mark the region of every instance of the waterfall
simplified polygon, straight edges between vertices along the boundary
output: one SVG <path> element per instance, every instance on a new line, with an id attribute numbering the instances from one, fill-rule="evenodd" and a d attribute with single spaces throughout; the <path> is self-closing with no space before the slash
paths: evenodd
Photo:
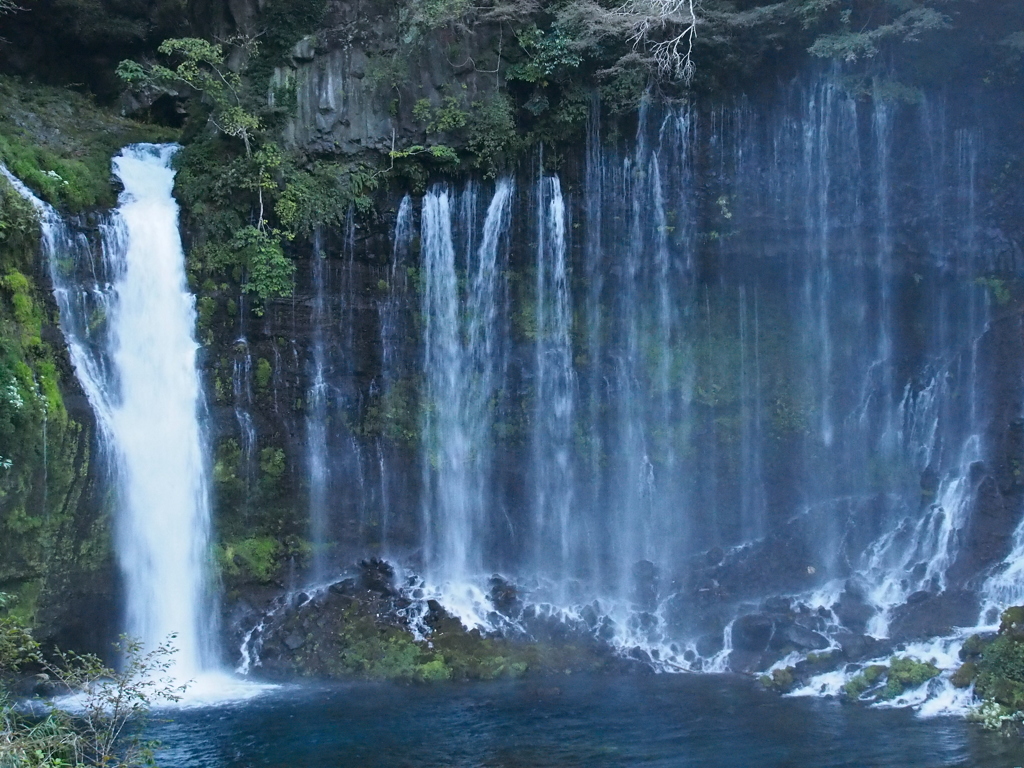
<path id="1" fill-rule="evenodd" d="M 1000 601 L 1018 600 L 1024 525 L 1001 551 L 965 560 L 977 514 L 979 478 L 993 475 L 1003 371 L 995 371 L 998 279 L 1011 257 L 994 251 L 985 220 L 988 158 L 981 129 L 952 122 L 943 99 L 928 94 L 918 105 L 887 102 L 882 89 L 854 95 L 834 73 L 784 86 L 776 95 L 687 104 L 642 103 L 634 142 L 606 141 L 596 102 L 588 123 L 584 167 L 569 162 L 518 185 L 513 178 L 429 187 L 416 224 L 413 197 L 403 197 L 396 213 L 393 250 L 364 261 L 353 211 L 348 212 L 339 259 L 324 259 L 327 232 L 313 235 L 310 346 L 293 340 L 294 369 L 305 373 L 293 396 L 306 406 L 293 433 L 304 435 L 314 582 L 331 576 L 343 544 L 378 549 L 423 569 L 424 593 L 458 604 L 469 594 L 474 616 L 487 616 L 486 579 L 496 572 L 514 582 L 524 601 L 587 626 L 626 651 L 638 645 L 668 665 L 724 671 L 744 640 L 744 617 L 779 595 L 813 609 L 816 631 L 898 636 L 901 611 L 947 593 L 980 589 L 987 617 Z M 207 599 L 201 558 L 207 533 L 198 394 L 192 337 L 188 305 L 146 342 L 180 367 L 151 386 L 143 377 L 142 320 L 134 287 L 155 264 L 136 264 L 135 250 L 155 240 L 156 214 L 140 220 L 132 207 L 159 199 L 173 220 L 173 202 L 140 187 L 148 178 L 128 161 L 167 174 L 165 150 L 134 149 L 118 161 L 127 190 L 120 211 L 105 228 L 105 260 L 83 284 L 88 247 L 56 221 L 46 224 L 50 251 L 75 255 L 77 283 L 60 270 L 53 276 L 76 369 L 100 417 L 125 499 L 118 544 L 132 587 L 130 626 L 153 638 L 145 606 L 164 600 L 159 628 L 178 622 L 194 669 L 203 665 L 199 616 Z M 189 480 L 158 494 L 149 455 L 129 427 L 141 411 L 191 413 L 160 448 L 182 452 L 157 463 Z M 249 350 L 243 333 L 235 348 L 235 411 L 251 469 L 256 457 Z M 148 556 L 152 530 L 136 513 L 155 492 L 155 511 L 189 521 L 189 538 Z M 189 303 L 178 265 L 164 296 L 144 295 L 149 315 L 162 316 L 161 301 Z M 844 625 L 838 601 L 855 593 L 866 616 Z M 415 429 L 389 430 L 418 401 L 419 434 Z M 137 596 L 172 582 L 175 596 Z M 379 348 L 363 343 L 367 330 L 380 329 Z"/>
<path id="2" fill-rule="evenodd" d="M 380 381 L 376 383 L 377 394 L 383 400 L 398 395 L 395 389 L 402 373 L 401 346 L 401 320 L 400 315 L 402 300 L 407 290 L 406 270 L 411 266 L 408 262 L 414 233 L 413 222 L 413 205 L 411 196 L 407 194 L 402 199 L 397 212 L 393 238 L 392 258 L 388 273 L 386 298 L 378 303 L 381 346 L 381 368 Z M 378 435 L 374 446 L 377 456 L 380 489 L 379 498 L 380 520 L 380 549 L 386 553 L 389 548 L 389 536 L 392 523 L 392 483 L 397 481 L 392 475 L 389 451 L 384 435 Z"/>
<path id="3" fill-rule="evenodd" d="M 736 616 L 770 595 L 796 596 L 841 623 L 830 611 L 848 587 L 866 602 L 866 631 L 885 637 L 907 602 L 965 588 L 963 543 L 971 528 L 980 462 L 988 462 L 991 376 L 984 359 L 991 309 L 982 278 L 1001 265 L 985 254 L 981 229 L 979 132 L 969 127 L 949 132 L 942 100 L 931 96 L 918 105 L 859 99 L 832 75 L 790 85 L 770 104 L 740 98 L 711 106 L 642 104 L 635 142 L 628 151 L 603 141 L 597 112 L 589 117 L 583 185 L 543 174 L 516 198 L 525 214 L 511 229 L 509 264 L 513 301 L 510 325 L 487 321 L 495 336 L 490 348 L 473 331 L 493 297 L 473 276 L 479 223 L 472 213 L 475 186 L 460 194 L 434 186 L 423 201 L 424 543 L 428 568 L 440 579 L 465 580 L 500 569 L 533 589 L 532 599 L 577 613 L 596 598 L 616 643 L 655 646 L 669 664 L 684 664 L 676 639 L 698 649 L 706 667 L 723 668 L 722 631 Z M 989 580 L 990 593 L 1009 594 L 1009 564 Z M 486 403 L 504 409 L 499 431 Z M 508 372 L 494 381 L 500 359 Z"/>
<path id="4" fill-rule="evenodd" d="M 424 410 L 425 453 L 424 460 L 426 556 L 429 575 L 441 582 L 460 583 L 481 572 L 483 557 L 490 468 L 491 401 L 495 386 L 498 283 L 501 276 L 501 241 L 508 224 L 512 186 L 508 180 L 499 180 L 488 208 L 479 247 L 475 249 L 475 193 L 472 189 L 464 196 L 460 221 L 467 242 L 463 270 L 469 287 L 463 292 L 459 287 L 459 268 L 452 234 L 453 196 L 443 187 L 433 187 L 424 197 L 422 207 L 423 304 L 427 406 Z"/>
<path id="5" fill-rule="evenodd" d="M 51 208 L 35 200 L 42 214 L 43 240 L 63 330 L 77 375 L 96 414 L 117 490 L 116 553 L 124 578 L 126 597 L 126 632 L 151 649 L 175 633 L 174 674 L 181 680 L 216 666 L 214 643 L 216 627 L 208 576 L 210 521 L 204 439 L 199 420 L 204 404 L 196 362 L 194 299 L 188 290 L 178 226 L 178 208 L 171 195 L 174 173 L 170 165 L 176 146 L 135 145 L 113 159 L 114 173 L 124 185 L 117 209 L 102 227 L 102 262 L 95 263 L 87 241 L 74 233 Z"/>
<path id="6" fill-rule="evenodd" d="M 542 175 L 537 192 L 537 215 L 535 385 L 532 445 L 532 465 L 534 476 L 534 532 L 536 567 L 539 572 L 548 572 L 564 585 L 575 569 L 570 559 L 572 545 L 579 535 L 574 529 L 574 483 L 571 463 L 574 444 L 575 378 L 572 349 L 572 311 L 566 241 L 567 215 L 559 177 Z"/>
<path id="7" fill-rule="evenodd" d="M 321 233 L 319 229 L 314 232 L 312 257 L 311 261 L 314 291 L 313 316 L 313 350 L 311 384 L 307 397 L 306 438 L 309 502 L 310 536 L 313 548 L 312 580 L 315 584 L 322 581 L 327 577 L 329 539 L 327 497 L 329 479 L 327 459 L 327 410 L 328 388 L 326 378 L 326 354 L 324 337 L 325 315 L 325 257 L 321 245 Z"/>
<path id="8" fill-rule="evenodd" d="M 232 381 L 233 409 L 241 440 L 241 456 L 243 464 L 244 499 L 244 512 L 247 518 L 249 513 L 249 499 L 255 488 L 258 467 L 257 454 L 257 434 L 251 411 L 252 405 L 252 359 L 247 338 L 243 334 L 235 342 L 234 349 L 235 355 L 232 367 Z"/>

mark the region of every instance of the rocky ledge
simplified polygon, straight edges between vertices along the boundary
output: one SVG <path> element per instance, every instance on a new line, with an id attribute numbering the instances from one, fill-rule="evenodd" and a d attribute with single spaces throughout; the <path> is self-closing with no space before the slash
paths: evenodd
<path id="1" fill-rule="evenodd" d="M 647 672 L 651 668 L 640 660 L 624 658 L 584 627 L 549 618 L 522 607 L 514 586 L 495 578 L 489 598 L 498 611 L 488 621 L 502 630 L 489 632 L 467 628 L 435 600 L 425 598 L 416 589 L 397 584 L 395 571 L 389 563 L 375 559 L 362 561 L 348 577 L 321 589 L 289 593 L 274 600 L 265 611 L 250 611 L 238 626 L 253 628 L 238 631 L 244 669 L 252 675 L 276 681 L 300 677 L 419 681 L 452 680 L 480 680 L 588 672 Z"/>

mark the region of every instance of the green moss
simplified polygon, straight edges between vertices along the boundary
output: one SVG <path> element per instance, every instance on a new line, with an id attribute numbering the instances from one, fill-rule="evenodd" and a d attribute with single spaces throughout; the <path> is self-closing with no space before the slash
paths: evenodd
<path id="1" fill-rule="evenodd" d="M 272 367 L 269 361 L 264 358 L 259 358 L 256 365 L 254 376 L 257 391 L 261 392 L 266 392 L 270 384 L 272 376 Z"/>
<path id="2" fill-rule="evenodd" d="M 127 144 L 147 141 L 162 142 L 176 139 L 176 132 L 165 128 L 146 125 L 115 116 L 99 108 L 84 96 L 67 90 L 26 83 L 15 78 L 0 76 L 0 101 L 5 107 L 0 113 L 0 158 L 12 172 L 44 199 L 53 204 L 75 211 L 97 206 L 113 206 L 116 196 L 111 181 L 110 158 L 120 148 Z"/>
<path id="3" fill-rule="evenodd" d="M 334 676 L 352 676 L 375 680 L 414 680 L 423 682 L 452 679 L 452 672 L 443 655 L 416 643 L 411 634 L 397 627 L 377 624 L 371 616 L 361 613 L 358 605 L 353 602 L 343 614 L 335 638 L 338 652 L 325 659 L 323 655 L 313 656 L 318 652 L 316 646 L 305 648 L 298 655 L 300 660 L 312 664 L 306 671 L 326 672 Z"/>
<path id="4" fill-rule="evenodd" d="M 990 276 L 976 278 L 975 283 L 983 287 L 987 288 L 990 294 L 998 306 L 1002 307 L 1008 304 L 1012 298 L 1012 294 L 1005 280 L 995 277 Z"/>
<path id="5" fill-rule="evenodd" d="M 796 681 L 794 675 L 796 671 L 794 667 L 790 666 L 785 668 L 772 670 L 771 675 L 764 675 L 759 678 L 762 685 L 766 688 L 781 693 L 787 693 L 793 689 Z"/>
<path id="6" fill-rule="evenodd" d="M 978 672 L 976 680 L 975 690 L 980 697 L 993 700 L 1014 710 L 1024 710 L 1024 640 L 1002 633 L 985 648 L 977 665 Z M 1013 627 L 1019 626 L 1017 616 L 1008 626 Z"/>
<path id="7" fill-rule="evenodd" d="M 366 436 L 383 436 L 393 440 L 411 444 L 419 439 L 419 395 L 416 382 L 410 379 L 399 379 L 391 384 L 382 394 L 373 397 L 365 411 L 359 431 Z"/>
<path id="8" fill-rule="evenodd" d="M 951 677 L 951 684 L 957 688 L 968 688 L 977 676 L 977 665 L 973 662 L 968 661 L 961 665 Z"/>
<path id="9" fill-rule="evenodd" d="M 984 701 L 979 711 L 979 719 L 988 727 L 995 729 L 1002 728 L 1011 723 L 1019 723 L 1024 717 L 1024 628 L 1024 606 L 1014 606 L 1005 610 L 1001 616 L 1000 628 L 996 637 L 990 641 L 978 636 L 973 636 L 966 641 L 961 652 L 962 658 L 968 659 L 954 677 L 955 683 L 969 684 L 970 678 L 974 678 L 976 695 Z"/>
<path id="10" fill-rule="evenodd" d="M 215 298 L 204 296 L 198 299 L 196 307 L 197 309 L 197 326 L 201 331 L 208 330 L 212 325 L 217 305 Z"/>
<path id="11" fill-rule="evenodd" d="M 1014 606 L 1004 610 L 1000 617 L 1000 626 L 998 631 L 1000 635 L 1009 636 L 1018 636 L 1024 634 L 1024 606 Z"/>
<path id="12" fill-rule="evenodd" d="M 887 700 L 895 698 L 907 690 L 918 686 L 940 674 L 940 670 L 932 663 L 920 661 L 911 657 L 898 657 L 894 656 L 890 660 L 886 683 L 880 694 L 880 699 Z"/>
<path id="13" fill-rule="evenodd" d="M 230 576 L 248 576 L 259 582 L 267 583 L 275 577 L 279 568 L 279 557 L 282 551 L 282 544 L 272 537 L 254 537 L 226 544 L 218 548 L 218 559 L 223 573 Z"/>
<path id="14" fill-rule="evenodd" d="M 260 467 L 261 471 L 268 479 L 276 481 L 281 478 L 286 468 L 285 453 L 281 448 L 267 447 L 260 451 Z"/>
<path id="15" fill-rule="evenodd" d="M 972 659 L 980 656 L 989 642 L 980 635 L 974 634 L 966 639 L 960 651 L 961 658 L 968 659 Z"/>
<path id="16" fill-rule="evenodd" d="M 870 665 L 845 684 L 842 689 L 844 694 L 852 698 L 858 698 L 878 682 L 879 678 L 887 671 L 887 667 L 883 665 Z"/>

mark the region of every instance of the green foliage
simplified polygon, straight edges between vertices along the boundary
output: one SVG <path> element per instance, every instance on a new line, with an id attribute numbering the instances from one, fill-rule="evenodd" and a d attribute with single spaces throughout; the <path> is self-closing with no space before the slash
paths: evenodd
<path id="1" fill-rule="evenodd" d="M 108 768 L 134 768 L 153 765 L 153 744 L 141 739 L 151 705 L 179 700 L 186 687 L 173 682 L 168 676 L 174 651 L 172 638 L 147 653 L 137 641 L 125 639 L 114 648 L 124 660 L 120 672 L 107 667 L 95 656 L 57 651 L 54 660 L 43 659 L 33 650 L 35 660 L 59 687 L 76 693 L 76 712 L 70 713 L 51 701 L 46 716 L 25 714 L 13 704 L 6 692 L 0 689 L 0 764 L 7 766 L 32 766 L 36 768 L 77 768 L 87 766 L 104 766 Z"/>
<path id="2" fill-rule="evenodd" d="M 6 675 L 19 670 L 23 665 L 40 661 L 39 645 L 34 639 L 31 633 L 21 620 L 10 615 L 0 617 L 0 680 Z M 0 593 L 0 612 L 13 607 L 14 599 L 11 595 Z"/>
<path id="3" fill-rule="evenodd" d="M 424 682 L 451 679 L 451 672 L 443 656 L 420 646 L 408 632 L 396 627 L 378 625 L 372 617 L 361 612 L 358 605 L 353 603 L 345 611 L 339 622 L 336 639 L 338 653 L 329 660 L 330 673 L 336 676 L 354 676 L 374 680 L 386 680 L 401 679 Z"/>
<path id="4" fill-rule="evenodd" d="M 526 57 L 524 61 L 510 66 L 506 71 L 506 79 L 545 85 L 551 80 L 564 78 L 584 62 L 574 38 L 556 26 L 547 32 L 533 24 L 516 31 L 516 38 Z"/>
<path id="5" fill-rule="evenodd" d="M 4 177 L 0 177 L 0 248 L 16 250 L 24 250 L 28 247 L 33 247 L 38 240 L 39 231 L 37 214 L 33 206 L 20 195 Z"/>
<path id="6" fill-rule="evenodd" d="M 873 688 L 877 687 L 884 674 L 885 684 L 875 691 L 876 697 L 881 700 L 889 700 L 897 697 L 907 690 L 918 686 L 940 674 L 940 670 L 932 663 L 920 661 L 911 657 L 901 657 L 893 656 L 889 661 L 889 665 L 870 665 L 843 686 L 844 695 L 854 699 L 859 698 Z"/>
<path id="7" fill-rule="evenodd" d="M 113 206 L 116 194 L 111 183 L 110 157 L 125 144 L 146 141 L 167 141 L 176 137 L 176 132 L 160 127 L 143 125 L 111 114 L 98 108 L 90 99 L 68 90 L 25 83 L 13 78 L 0 75 L 0 159 L 12 172 L 41 197 L 56 206 L 78 211 L 95 206 Z M 0 222 L 7 218 L 8 193 L 0 190 Z M 0 242 L 3 242 L 3 228 L 0 224 Z"/>
<path id="8" fill-rule="evenodd" d="M 820 35 L 809 49 L 811 54 L 818 57 L 838 59 L 848 62 L 872 58 L 878 55 L 883 43 L 888 41 L 917 42 L 925 32 L 948 29 L 951 25 L 950 17 L 924 3 L 909 0 L 908 2 L 889 2 L 882 5 L 889 6 L 874 18 L 889 16 L 885 23 L 858 23 L 852 7 L 848 7 L 841 12 L 841 31 Z"/>
<path id="9" fill-rule="evenodd" d="M 254 376 L 256 387 L 259 392 L 265 392 L 268 388 L 271 382 L 273 372 L 271 364 L 266 358 L 258 358 Z"/>
<path id="10" fill-rule="evenodd" d="M 98 169 L 79 159 L 67 158 L 43 146 L 36 146 L 21 138 L 0 135 L 0 158 L 14 174 L 41 197 L 51 203 L 77 211 L 113 201 L 109 181 L 109 168 L 105 169 L 105 178 L 101 178 Z"/>
<path id="11" fill-rule="evenodd" d="M 988 730 L 1000 731 L 1005 729 L 1009 731 L 1013 726 L 1021 724 L 1024 720 L 1024 712 L 1017 711 L 990 700 L 986 700 L 968 715 L 968 720 L 979 723 Z"/>
<path id="12" fill-rule="evenodd" d="M 366 409 L 360 429 L 361 433 L 367 436 L 383 436 L 390 439 L 412 444 L 419 438 L 418 392 L 414 381 L 407 379 L 401 379 L 391 384 L 381 395 L 375 395 Z"/>
<path id="13" fill-rule="evenodd" d="M 397 89 L 408 81 L 410 64 L 408 58 L 400 52 L 374 54 L 369 56 L 366 67 L 366 78 L 376 89 L 388 91 Z"/>
<path id="14" fill-rule="evenodd" d="M 851 698 L 858 698 L 878 682 L 879 678 L 888 670 L 884 665 L 869 665 L 860 673 L 854 677 L 843 686 L 843 690 L 844 694 Z"/>
<path id="15" fill-rule="evenodd" d="M 413 118 L 423 124 L 428 133 L 448 133 L 463 128 L 467 123 L 469 114 L 463 107 L 463 101 L 456 96 L 448 95 L 443 98 L 440 106 L 435 109 L 427 99 L 421 99 L 413 106 Z"/>
<path id="16" fill-rule="evenodd" d="M 980 286 L 987 288 L 997 305 L 1001 307 L 1006 306 L 1012 299 L 1012 294 L 1010 289 L 1005 280 L 993 276 L 976 278 L 975 283 Z"/>
<path id="17" fill-rule="evenodd" d="M 771 675 L 762 675 L 759 679 L 761 683 L 765 688 L 781 693 L 786 693 L 792 690 L 795 685 L 795 677 L 794 679 L 795 668 L 791 666 L 784 668 L 772 670 Z"/>
<path id="18" fill-rule="evenodd" d="M 242 73 L 228 66 L 222 45 L 196 38 L 165 39 L 158 52 L 178 62 L 173 68 L 158 64 L 144 66 L 128 60 L 119 64 L 118 74 L 126 83 L 137 86 L 185 85 L 201 93 L 210 106 L 209 120 L 223 136 L 240 141 L 245 152 L 241 157 L 212 137 L 198 143 L 198 147 L 184 153 L 178 188 L 192 215 L 201 217 L 208 240 L 193 255 L 193 273 L 198 259 L 207 272 L 230 271 L 240 267 L 246 273 L 242 288 L 262 301 L 291 294 L 294 265 L 284 254 L 282 241 L 295 235 L 291 230 L 271 227 L 266 217 L 278 187 L 275 179 L 286 159 L 276 144 L 265 137 L 263 120 L 247 103 Z M 239 40 L 244 56 L 254 57 L 259 49 L 254 40 Z M 296 203 L 284 209 L 298 217 Z M 262 303 L 253 308 L 258 313 L 262 312 Z"/>
<path id="19" fill-rule="evenodd" d="M 38 347 L 42 344 L 41 337 L 43 316 L 33 299 L 34 285 L 25 275 L 16 270 L 10 270 L 0 281 L 0 285 L 7 294 L 11 305 L 13 317 L 18 326 L 22 347 L 28 349 Z"/>
<path id="20" fill-rule="evenodd" d="M 179 62 L 173 67 L 157 64 L 146 66 L 127 60 L 118 65 L 116 73 L 126 84 L 134 86 L 172 86 L 185 85 L 202 93 L 213 105 L 210 121 L 224 134 L 242 140 L 249 155 L 253 140 L 262 127 L 259 117 L 243 106 L 243 85 L 240 73 L 227 66 L 225 53 L 221 45 L 197 38 L 171 38 L 160 44 L 158 52 Z M 246 40 L 247 54 L 252 55 L 256 44 Z"/>
<path id="21" fill-rule="evenodd" d="M 895 698 L 907 690 L 919 686 L 940 674 L 940 670 L 932 662 L 922 662 L 911 657 L 897 657 L 893 656 L 890 660 L 886 684 L 880 695 L 880 699 L 887 700 Z"/>
<path id="22" fill-rule="evenodd" d="M 616 71 L 604 82 L 600 85 L 599 90 L 602 105 L 614 116 L 629 114 L 638 109 L 647 87 L 649 76 L 647 71 L 638 67 L 627 67 Z"/>
<path id="23" fill-rule="evenodd" d="M 292 280 L 295 269 L 295 264 L 284 255 L 280 239 L 276 232 L 270 232 L 248 224 L 236 232 L 231 242 L 231 249 L 239 255 L 247 268 L 248 279 L 243 286 L 244 290 L 257 296 L 262 300 L 274 297 L 289 296 L 292 291 Z"/>
<path id="24" fill-rule="evenodd" d="M 985 650 L 977 666 L 978 672 L 974 691 L 982 698 L 995 701 L 1014 710 L 1024 710 L 1024 642 L 1001 634 Z"/>
<path id="25" fill-rule="evenodd" d="M 451 24 L 461 19 L 472 8 L 472 0 L 419 0 L 413 6 L 413 22 L 423 25 L 431 29 Z"/>
<path id="26" fill-rule="evenodd" d="M 512 104 L 506 96 L 495 94 L 483 100 L 474 102 L 468 119 L 468 147 L 476 158 L 476 166 L 486 171 L 486 175 L 494 177 L 503 161 L 516 149 L 517 135 Z"/>
<path id="27" fill-rule="evenodd" d="M 281 448 L 268 447 L 261 450 L 260 457 L 260 468 L 262 473 L 267 477 L 273 480 L 280 479 L 286 470 L 285 453 Z"/>
<path id="28" fill-rule="evenodd" d="M 350 206 L 365 214 L 372 206 L 371 194 L 378 186 L 378 176 L 368 167 L 361 163 L 344 164 L 332 162 L 316 161 L 306 169 L 290 168 L 285 173 L 285 186 L 275 207 L 275 211 L 282 227 L 292 236 L 297 235 L 309 236 L 316 227 L 335 227 L 343 225 Z"/>
<path id="29" fill-rule="evenodd" d="M 223 574 L 234 577 L 246 576 L 260 583 L 269 583 L 277 575 L 280 565 L 280 558 L 283 553 L 283 546 L 277 539 L 267 536 L 258 536 L 227 543 L 218 548 L 218 558 Z"/>

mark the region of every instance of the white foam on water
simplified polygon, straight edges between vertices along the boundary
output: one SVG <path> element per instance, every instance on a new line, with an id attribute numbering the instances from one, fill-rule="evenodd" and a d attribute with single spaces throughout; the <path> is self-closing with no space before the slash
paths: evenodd
<path id="1" fill-rule="evenodd" d="M 853 676 L 837 670 L 812 677 L 807 684 L 784 695 L 790 697 L 834 697 L 840 695 L 843 687 Z"/>

